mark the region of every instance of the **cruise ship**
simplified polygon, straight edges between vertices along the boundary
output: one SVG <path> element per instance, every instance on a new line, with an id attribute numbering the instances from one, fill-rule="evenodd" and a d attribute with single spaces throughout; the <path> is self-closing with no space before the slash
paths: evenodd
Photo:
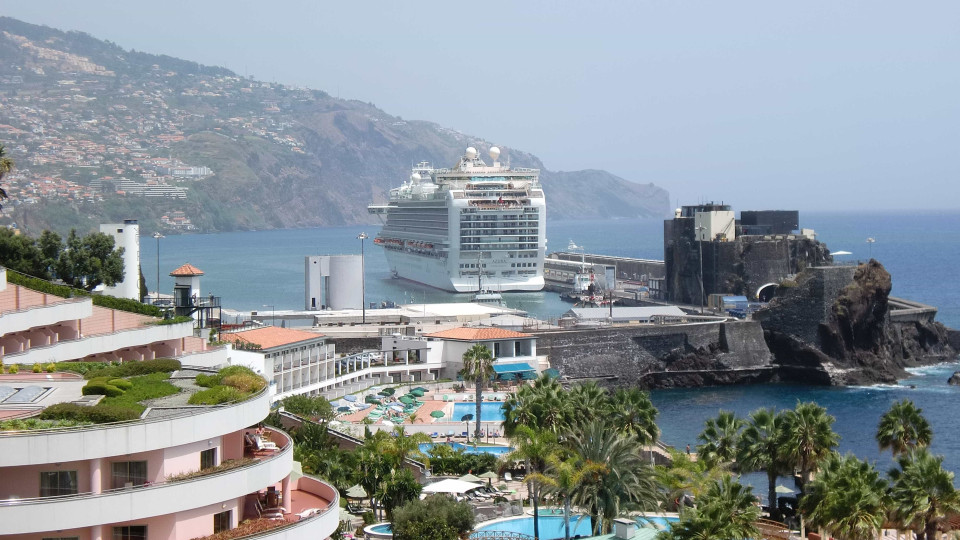
<path id="1" fill-rule="evenodd" d="M 545 229 L 546 213 L 544 194 L 539 182 L 539 169 L 505 167 L 498 161 L 501 152 L 496 146 L 489 149 L 492 165 L 485 164 L 474 147 L 469 147 L 453 169 L 436 169 L 423 162 L 414 167 L 409 181 L 390 191 L 389 203 L 367 207 L 370 213 L 381 216 L 384 225 L 374 242 L 383 247 L 392 275 L 451 292 L 506 291 L 539 291 L 544 287 L 543 264 L 546 247 Z"/>

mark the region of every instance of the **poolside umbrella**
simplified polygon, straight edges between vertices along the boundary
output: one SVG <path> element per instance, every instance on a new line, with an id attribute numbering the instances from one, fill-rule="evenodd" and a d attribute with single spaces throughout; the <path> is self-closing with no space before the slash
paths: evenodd
<path id="1" fill-rule="evenodd" d="M 538 378 L 537 372 L 533 371 L 526 371 L 521 374 L 523 375 L 522 376 L 523 380 L 534 380 Z"/>
<path id="2" fill-rule="evenodd" d="M 357 399 L 358 398 L 354 395 L 347 395 L 343 398 L 347 401 L 351 402 L 355 402 Z"/>
<path id="3" fill-rule="evenodd" d="M 542 372 L 546 375 L 551 378 L 559 378 L 560 374 L 558 369 L 554 368 L 550 368 Z"/>
<path id="4" fill-rule="evenodd" d="M 489 471 L 478 475 L 479 478 L 484 479 L 496 479 L 499 477 L 497 473 L 492 471 Z"/>
<path id="5" fill-rule="evenodd" d="M 415 397 L 422 397 L 424 396 L 424 392 L 423 390 L 418 388 L 410 392 L 411 395 Z"/>
<path id="6" fill-rule="evenodd" d="M 474 483 L 477 482 L 481 482 L 480 478 L 471 474 L 467 474 L 459 478 L 461 481 Z"/>
<path id="7" fill-rule="evenodd" d="M 435 410 L 430 413 L 430 417 L 437 418 L 443 418 L 445 415 L 443 411 L 439 410 Z"/>
<path id="8" fill-rule="evenodd" d="M 503 373 L 498 375 L 501 379 L 508 382 L 511 381 L 515 380 L 518 374 L 516 373 Z"/>
<path id="9" fill-rule="evenodd" d="M 775 489 L 775 492 L 779 494 L 793 494 L 794 490 L 782 485 L 777 485 Z"/>
<path id="10" fill-rule="evenodd" d="M 458 479 L 446 479 L 426 486 L 422 489 L 424 493 L 448 493 L 461 494 L 483 486 L 480 484 L 465 482 Z"/>
<path id="11" fill-rule="evenodd" d="M 471 413 L 467 413 L 469 414 L 466 414 L 461 417 L 461 421 L 468 422 L 473 420 L 475 415 Z"/>
<path id="12" fill-rule="evenodd" d="M 342 407 L 338 407 L 337 410 L 339 412 L 346 412 L 351 410 L 351 408 L 346 406 L 340 406 Z"/>
<path id="13" fill-rule="evenodd" d="M 379 392 L 383 394 L 390 396 L 394 395 L 396 389 L 392 388 L 385 388 Z"/>
<path id="14" fill-rule="evenodd" d="M 368 495 L 364 488 L 358 484 L 349 488 L 346 492 L 346 497 L 348 498 L 365 499 Z"/>
<path id="15" fill-rule="evenodd" d="M 423 387 L 416 387 L 418 388 L 413 389 L 414 392 L 419 391 L 422 393 L 425 393 L 429 390 Z"/>
<path id="16" fill-rule="evenodd" d="M 403 396 L 399 398 L 400 402 L 406 405 L 410 405 L 414 403 L 414 401 L 411 397 Z"/>

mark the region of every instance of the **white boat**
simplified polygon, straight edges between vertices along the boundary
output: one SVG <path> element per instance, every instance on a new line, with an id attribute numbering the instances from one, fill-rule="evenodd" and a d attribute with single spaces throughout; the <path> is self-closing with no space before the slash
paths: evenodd
<path id="1" fill-rule="evenodd" d="M 489 149 L 492 165 L 486 165 L 478 156 L 476 149 L 470 147 L 454 168 L 437 170 L 424 161 L 414 167 L 409 181 L 390 191 L 389 203 L 367 207 L 370 213 L 381 216 L 385 224 L 373 242 L 384 248 L 390 270 L 395 276 L 452 292 L 480 292 L 480 277 L 491 291 L 539 291 L 544 287 L 543 262 L 546 250 L 545 226 L 546 216 L 545 198 L 539 182 L 539 169 L 505 167 L 498 160 L 500 152 L 496 146 Z"/>

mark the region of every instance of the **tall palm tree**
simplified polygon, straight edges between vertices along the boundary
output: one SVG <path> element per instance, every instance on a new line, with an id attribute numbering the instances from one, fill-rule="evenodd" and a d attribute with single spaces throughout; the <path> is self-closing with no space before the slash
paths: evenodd
<path id="1" fill-rule="evenodd" d="M 544 474 L 534 473 L 534 479 L 545 486 L 545 491 L 555 494 L 563 500 L 565 536 L 565 540 L 570 540 L 570 526 L 571 500 L 573 496 L 581 487 L 584 478 L 593 475 L 602 474 L 607 471 L 607 467 L 601 463 L 585 462 L 576 457 L 563 459 L 559 453 L 555 453 L 547 458 L 547 469 Z"/>
<path id="2" fill-rule="evenodd" d="M 589 421 L 601 418 L 607 413 L 610 405 L 609 398 L 607 390 L 601 387 L 594 381 L 590 381 L 580 384 L 572 385 L 566 397 L 570 404 L 571 410 L 576 411 L 577 415 L 579 421 Z"/>
<path id="3" fill-rule="evenodd" d="M 494 358 L 489 348 L 482 344 L 477 343 L 464 353 L 462 357 L 464 378 L 475 382 L 476 392 L 476 420 L 475 439 L 479 440 L 481 436 L 481 419 L 482 391 L 486 383 L 495 373 L 493 369 Z"/>
<path id="4" fill-rule="evenodd" d="M 681 499 L 688 495 L 698 499 L 703 496 L 714 483 L 722 481 L 723 478 L 731 475 L 729 465 L 714 466 L 703 460 L 695 460 L 688 454 L 674 450 L 669 450 L 671 457 L 670 466 L 656 466 L 655 471 L 658 484 L 664 491 L 664 502 L 668 505 L 681 506 Z"/>
<path id="5" fill-rule="evenodd" d="M 623 432 L 635 436 L 642 444 L 647 445 L 653 444 L 658 440 L 659 432 L 656 422 L 658 411 L 653 405 L 648 393 L 636 387 L 625 389 L 618 389 L 610 401 L 613 416 Z"/>
<path id="6" fill-rule="evenodd" d="M 423 462 L 429 466 L 429 456 L 420 450 L 419 444 L 430 443 L 432 440 L 428 434 L 420 432 L 407 434 L 403 426 L 396 426 L 393 431 L 394 436 L 386 440 L 379 448 L 390 460 L 391 465 L 394 470 L 402 468 L 406 459 L 413 458 Z"/>
<path id="7" fill-rule="evenodd" d="M 544 473 L 548 457 L 555 453 L 559 448 L 555 434 L 548 430 L 539 430 L 523 425 L 516 429 L 511 441 L 515 449 L 505 456 L 504 460 L 510 462 L 523 459 L 526 465 L 528 494 L 534 508 L 534 537 L 539 539 L 539 500 L 541 493 L 538 473 Z"/>
<path id="8" fill-rule="evenodd" d="M 894 403 L 888 411 L 882 415 L 878 427 L 876 437 L 881 452 L 889 448 L 895 456 L 902 454 L 913 448 L 929 446 L 932 438 L 932 431 L 930 425 L 922 415 L 922 409 L 917 408 L 912 401 L 906 399 Z"/>
<path id="9" fill-rule="evenodd" d="M 780 458 L 780 450 L 777 444 L 777 436 L 782 424 L 782 418 L 772 409 L 762 408 L 754 411 L 750 414 L 745 427 L 740 437 L 737 449 L 737 464 L 740 472 L 763 471 L 767 474 L 768 486 L 767 500 L 772 515 L 777 514 L 776 484 L 777 477 L 787 471 L 785 465 Z"/>
<path id="10" fill-rule="evenodd" d="M 813 402 L 797 403 L 795 409 L 782 412 L 782 428 L 778 431 L 777 444 L 780 450 L 780 457 L 784 463 L 800 472 L 800 487 L 802 491 L 821 461 L 826 458 L 839 442 L 839 437 L 832 428 L 835 418 L 827 413 L 826 409 Z"/>
<path id="11" fill-rule="evenodd" d="M 0 181 L 2 181 L 3 176 L 12 171 L 15 165 L 14 161 L 6 155 L 6 151 L 3 145 L 0 145 Z M 0 185 L 0 200 L 6 200 L 8 196 L 5 190 Z M 0 205 L 0 210 L 2 210 L 2 205 Z"/>
<path id="12" fill-rule="evenodd" d="M 605 471 L 589 474 L 581 481 L 582 487 L 574 496 L 573 502 L 588 510 L 592 519 L 594 536 L 601 531 L 609 532 L 613 520 L 629 510 L 651 510 L 657 508 L 658 494 L 652 466 L 642 458 L 642 445 L 636 437 L 623 434 L 608 421 L 593 421 L 581 425 L 572 432 L 567 445 L 582 461 L 605 465 Z"/>
<path id="13" fill-rule="evenodd" d="M 735 413 L 721 410 L 716 418 L 706 420 L 704 429 L 698 437 L 702 444 L 697 446 L 697 458 L 716 465 L 735 462 L 740 433 L 745 421 L 736 417 Z"/>
<path id="14" fill-rule="evenodd" d="M 833 451 L 823 462 L 815 479 L 810 482 L 807 492 L 801 501 L 801 511 L 811 523 L 833 536 L 847 540 L 871 540 L 877 537 L 885 519 L 888 506 L 887 485 L 874 467 L 850 454 L 842 457 Z"/>
<path id="15" fill-rule="evenodd" d="M 931 540 L 936 537 L 939 524 L 948 514 L 960 512 L 960 494 L 953 484 L 954 474 L 942 468 L 943 456 L 933 456 L 927 448 L 922 447 L 910 450 L 896 459 L 899 468 L 891 469 L 888 474 L 892 482 L 890 492 L 894 517 L 902 526 L 916 531 L 918 540 Z"/>
<path id="16" fill-rule="evenodd" d="M 680 514 L 680 521 L 672 525 L 669 530 L 659 533 L 658 540 L 703 540 L 712 539 L 737 540 L 760 537 L 756 522 L 760 516 L 760 510 L 754 503 L 755 499 L 749 486 L 744 486 L 733 480 L 729 475 L 717 482 L 714 482 L 693 508 L 684 508 Z"/>
<path id="17" fill-rule="evenodd" d="M 504 430 L 507 437 L 511 436 L 520 425 L 538 429 L 546 429 L 558 434 L 570 425 L 572 421 L 574 408 L 571 396 L 574 392 L 565 392 L 562 386 L 555 380 L 546 376 L 538 378 L 532 385 L 523 386 L 514 394 L 509 396 L 502 407 L 504 412 Z"/>

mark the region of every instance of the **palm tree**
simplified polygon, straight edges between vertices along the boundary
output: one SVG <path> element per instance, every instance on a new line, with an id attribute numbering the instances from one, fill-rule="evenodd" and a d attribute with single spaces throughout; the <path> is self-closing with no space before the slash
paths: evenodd
<path id="1" fill-rule="evenodd" d="M 652 445 L 658 440 L 659 430 L 656 424 L 657 410 L 653 405 L 648 393 L 636 387 L 627 389 L 618 389 L 610 402 L 613 415 L 623 432 L 636 436 L 643 445 Z"/>
<path id="2" fill-rule="evenodd" d="M 794 410 L 787 410 L 782 413 L 782 428 L 778 431 L 777 444 L 780 450 L 780 459 L 788 466 L 800 471 L 800 487 L 802 491 L 821 461 L 826 458 L 839 442 L 839 437 L 831 427 L 836 418 L 826 413 L 826 409 L 813 402 L 798 403 Z"/>
<path id="3" fill-rule="evenodd" d="M 741 485 L 729 476 L 725 476 L 721 481 L 714 482 L 693 508 L 684 508 L 681 512 L 679 522 L 672 525 L 669 530 L 659 533 L 658 540 L 697 540 L 712 539 L 735 540 L 760 537 L 756 522 L 760 516 L 760 509 L 754 504 L 755 498 L 750 487 Z"/>
<path id="4" fill-rule="evenodd" d="M 801 510 L 810 522 L 833 536 L 849 540 L 871 540 L 877 537 L 885 519 L 888 505 L 887 486 L 877 470 L 870 464 L 862 461 L 850 454 L 842 457 L 833 451 L 823 462 L 815 479 L 810 482 L 807 493 L 801 501 Z"/>
<path id="5" fill-rule="evenodd" d="M 545 469 L 547 458 L 559 449 L 556 437 L 552 431 L 544 430 L 536 430 L 526 426 L 518 426 L 511 440 L 515 450 L 506 455 L 503 459 L 510 462 L 521 459 L 525 461 L 527 473 L 527 488 L 529 497 L 533 505 L 534 513 L 534 537 L 539 539 L 539 511 L 540 483 L 536 480 L 540 477 L 535 473 L 542 473 Z"/>
<path id="6" fill-rule="evenodd" d="M 570 409 L 577 412 L 578 421 L 589 421 L 601 418 L 607 413 L 611 405 L 607 390 L 601 387 L 594 381 L 589 381 L 584 383 L 573 385 L 567 394 L 566 397 L 570 405 Z"/>
<path id="7" fill-rule="evenodd" d="M 605 471 L 589 474 L 581 481 L 582 487 L 573 498 L 573 502 L 588 510 L 592 519 L 594 536 L 601 531 L 609 532 L 613 520 L 628 510 L 649 510 L 657 508 L 658 494 L 652 467 L 641 457 L 643 446 L 636 437 L 625 435 L 608 422 L 592 421 L 582 425 L 571 434 L 567 447 L 584 462 L 605 465 Z"/>
<path id="8" fill-rule="evenodd" d="M 476 393 L 476 422 L 475 439 L 479 440 L 481 436 L 481 417 L 482 391 L 487 380 L 489 380 L 495 373 L 493 369 L 494 358 L 489 348 L 482 344 L 477 343 L 464 353 L 462 357 L 464 378 L 475 381 Z"/>
<path id="9" fill-rule="evenodd" d="M 929 446 L 932 438 L 932 431 L 928 422 L 922 415 L 922 409 L 917 408 L 912 401 L 906 399 L 894 403 L 888 411 L 882 415 L 878 427 L 876 437 L 881 452 L 889 448 L 895 456 L 902 454 L 913 448 Z"/>
<path id="10" fill-rule="evenodd" d="M 721 410 L 716 418 L 706 419 L 704 431 L 697 438 L 703 443 L 697 446 L 697 457 L 715 465 L 720 464 L 731 463 L 736 460 L 737 447 L 744 421 L 736 417 L 735 413 Z"/>
<path id="11" fill-rule="evenodd" d="M 10 158 L 6 156 L 6 151 L 3 145 L 0 145 L 0 181 L 2 181 L 3 176 L 12 171 L 15 165 L 14 161 Z M 6 200 L 8 196 L 5 190 L 0 185 L 0 200 Z M 0 210 L 2 210 L 2 205 L 0 205 Z"/>
<path id="12" fill-rule="evenodd" d="M 892 482 L 890 493 L 895 519 L 902 525 L 915 531 L 919 540 L 931 540 L 936 537 L 939 524 L 948 514 L 960 512 L 960 494 L 953 484 L 954 474 L 942 468 L 943 456 L 933 456 L 927 448 L 921 447 L 910 450 L 896 459 L 899 468 L 891 469 L 888 474 Z"/>
<path id="13" fill-rule="evenodd" d="M 546 491 L 554 493 L 563 500 L 564 514 L 565 540 L 570 540 L 570 524 L 571 502 L 572 497 L 580 488 L 585 477 L 606 472 L 607 467 L 602 464 L 582 461 L 575 457 L 562 459 L 559 453 L 555 453 L 547 458 L 547 472 L 543 474 L 539 473 L 532 474 L 534 480 L 546 486 Z"/>
<path id="14" fill-rule="evenodd" d="M 787 471 L 785 465 L 780 459 L 780 450 L 777 444 L 777 436 L 782 424 L 782 418 L 772 409 L 761 408 L 752 412 L 740 437 L 737 449 L 737 464 L 740 472 L 765 471 L 768 481 L 767 501 L 772 515 L 777 513 L 776 484 L 777 477 Z"/>
<path id="15" fill-rule="evenodd" d="M 681 506 L 681 499 L 688 495 L 698 500 L 715 483 L 730 475 L 729 465 L 714 466 L 706 461 L 702 460 L 695 460 L 686 453 L 670 449 L 669 452 L 671 456 L 669 467 L 663 466 L 655 466 L 657 481 L 664 491 L 664 502 L 668 505 Z"/>
<path id="16" fill-rule="evenodd" d="M 429 467 L 429 456 L 420 450 L 420 444 L 429 443 L 433 440 L 428 435 L 422 432 L 407 434 L 403 426 L 396 426 L 393 431 L 394 436 L 387 440 L 380 447 L 381 451 L 390 459 L 393 470 L 402 468 L 404 463 L 407 459 L 412 457 L 423 462 Z"/>
<path id="17" fill-rule="evenodd" d="M 549 377 L 543 376 L 534 381 L 532 385 L 522 387 L 514 394 L 507 398 L 502 407 L 505 419 L 503 423 L 505 433 L 509 438 L 521 424 L 532 428 L 549 430 L 557 434 L 570 425 L 572 421 L 573 402 L 569 395 L 557 381 Z"/>

